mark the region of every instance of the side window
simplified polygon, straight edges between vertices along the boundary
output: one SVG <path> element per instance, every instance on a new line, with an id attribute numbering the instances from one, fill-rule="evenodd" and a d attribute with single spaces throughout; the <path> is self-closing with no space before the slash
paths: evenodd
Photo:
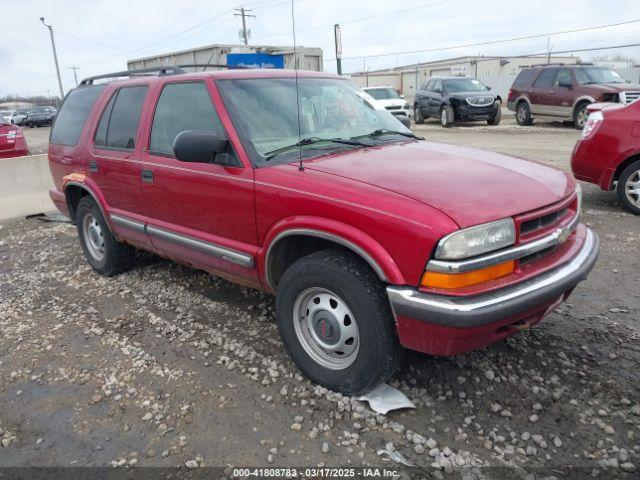
<path id="1" fill-rule="evenodd" d="M 520 72 L 514 82 L 512 88 L 522 88 L 528 85 L 535 75 L 535 69 L 525 69 Z"/>
<path id="2" fill-rule="evenodd" d="M 427 81 L 421 86 L 421 90 L 428 91 L 429 91 L 432 85 L 432 81 Z"/>
<path id="3" fill-rule="evenodd" d="M 151 130 L 149 150 L 151 153 L 174 157 L 173 144 L 175 137 L 181 132 L 187 130 L 194 130 L 214 132 L 226 138 L 224 130 L 212 102 L 205 84 L 201 82 L 179 83 L 167 84 L 163 89 L 157 104 Z"/>
<path id="4" fill-rule="evenodd" d="M 442 82 L 441 80 L 435 80 L 432 86 L 432 91 L 440 93 L 441 92 L 443 87 Z"/>
<path id="5" fill-rule="evenodd" d="M 71 146 L 76 145 L 79 139 L 90 112 L 104 86 L 90 86 L 77 88 L 71 91 L 65 99 L 61 108 L 56 117 L 51 134 L 50 143 L 55 144 Z"/>
<path id="6" fill-rule="evenodd" d="M 112 97 L 105 109 L 100 120 L 96 133 L 94 142 L 96 146 L 119 149 L 131 150 L 135 148 L 135 143 L 142 106 L 148 90 L 148 86 L 137 86 L 135 87 L 121 87 Z"/>
<path id="7" fill-rule="evenodd" d="M 558 70 L 556 69 L 550 69 L 546 68 L 539 75 L 535 83 L 535 87 L 543 88 L 547 88 L 552 86 Z"/>
<path id="8" fill-rule="evenodd" d="M 565 86 L 573 84 L 571 72 L 569 69 L 559 69 L 558 73 L 554 82 L 554 86 Z"/>

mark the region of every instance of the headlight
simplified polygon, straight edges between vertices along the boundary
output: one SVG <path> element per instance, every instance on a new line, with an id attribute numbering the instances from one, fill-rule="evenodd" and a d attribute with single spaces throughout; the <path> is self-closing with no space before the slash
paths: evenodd
<path id="1" fill-rule="evenodd" d="M 473 257 L 509 246 L 515 244 L 515 225 L 512 218 L 506 219 L 477 226 L 457 231 L 443 238 L 438 244 L 435 254 L 436 259 L 456 260 Z"/>
<path id="2" fill-rule="evenodd" d="M 403 107 L 405 109 L 410 109 L 410 104 L 407 102 L 406 101 Z"/>

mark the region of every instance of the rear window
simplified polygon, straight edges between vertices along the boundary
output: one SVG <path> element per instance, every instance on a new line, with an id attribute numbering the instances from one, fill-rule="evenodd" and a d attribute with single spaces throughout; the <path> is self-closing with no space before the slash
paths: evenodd
<path id="1" fill-rule="evenodd" d="M 57 115 L 51 132 L 50 143 L 53 144 L 72 146 L 77 144 L 88 116 L 104 86 L 92 86 L 90 87 L 84 87 L 73 90 L 68 94 L 60 110 Z"/>
<path id="2" fill-rule="evenodd" d="M 148 90 L 147 86 L 137 86 L 135 87 L 124 87 L 119 89 L 110 100 L 101 117 L 96 134 L 94 144 L 97 146 L 118 149 L 131 150 L 135 148 L 135 143 L 141 111 Z"/>
<path id="3" fill-rule="evenodd" d="M 518 75 L 513 84 L 512 88 L 522 88 L 530 84 L 531 81 L 535 75 L 535 70 L 530 69 L 526 69 L 521 71 Z"/>

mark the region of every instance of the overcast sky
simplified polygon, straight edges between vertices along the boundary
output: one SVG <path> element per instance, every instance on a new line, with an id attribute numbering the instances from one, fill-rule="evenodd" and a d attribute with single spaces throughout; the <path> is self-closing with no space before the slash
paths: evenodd
<path id="1" fill-rule="evenodd" d="M 42 15 L 54 28 L 64 91 L 75 85 L 71 65 L 79 66 L 78 77 L 124 69 L 128 59 L 217 43 L 232 44 L 239 43 L 240 20 L 233 16 L 232 8 L 240 5 L 237 0 L 54 0 L 2 1 L 2 41 L 0 45 L 0 94 L 55 94 L 58 90 L 48 31 L 38 20 Z M 342 23 L 343 57 L 430 49 L 469 44 L 611 24 L 640 19 L 640 5 L 637 0 L 535 0 L 408 0 L 404 2 L 392 2 L 388 0 L 349 1 L 341 0 L 295 0 L 297 45 L 323 48 L 326 70 L 335 71 L 333 36 L 333 23 Z M 368 68 L 378 68 L 465 55 L 512 55 L 544 52 L 547 48 L 547 37 L 459 49 L 373 58 L 344 60 L 343 71 L 347 73 Z M 258 45 L 292 45 L 290 2 L 279 0 L 250 0 L 244 3 L 257 17 L 248 21 L 252 32 L 251 43 Z M 553 36 L 549 42 L 554 50 L 563 50 L 640 43 L 640 22 L 608 28 Z M 640 47 L 613 51 L 640 59 Z M 589 59 L 593 53 L 576 52 L 583 58 Z"/>

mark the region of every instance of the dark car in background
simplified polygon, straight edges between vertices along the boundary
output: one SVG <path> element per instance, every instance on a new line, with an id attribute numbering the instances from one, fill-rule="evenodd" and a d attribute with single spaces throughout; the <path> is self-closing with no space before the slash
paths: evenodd
<path id="1" fill-rule="evenodd" d="M 33 110 L 28 112 L 25 120 L 24 121 L 24 125 L 28 126 L 31 128 L 35 127 L 48 126 L 52 125 L 54 119 L 56 114 L 56 110 L 52 107 L 37 107 Z"/>
<path id="2" fill-rule="evenodd" d="M 496 125 L 500 123 L 501 117 L 501 96 L 492 93 L 490 88 L 475 78 L 461 77 L 432 77 L 417 90 L 414 102 L 414 119 L 417 124 L 422 124 L 427 117 L 440 118 L 442 127 L 449 127 L 456 121 L 471 121 L 484 120 L 490 125 Z"/>
<path id="3" fill-rule="evenodd" d="M 517 124 L 524 126 L 532 124 L 535 117 L 545 118 L 549 120 L 571 121 L 577 130 L 584 128 L 588 117 L 587 106 L 596 102 L 610 102 L 628 104 L 640 97 L 640 85 L 631 85 L 614 69 L 589 65 L 528 67 L 520 72 L 509 91 L 508 104 L 509 110 L 515 111 Z"/>

